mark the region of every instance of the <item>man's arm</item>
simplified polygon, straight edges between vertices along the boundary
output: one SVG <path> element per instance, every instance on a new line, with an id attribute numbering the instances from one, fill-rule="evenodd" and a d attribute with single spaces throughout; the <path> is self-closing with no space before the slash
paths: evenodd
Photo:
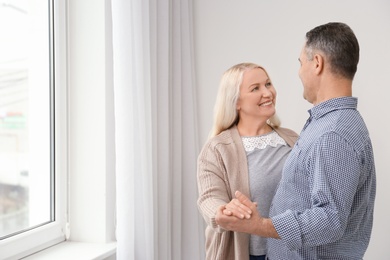
<path id="1" fill-rule="evenodd" d="M 245 195 L 238 191 L 236 191 L 235 195 L 238 200 L 247 207 L 251 209 L 252 213 L 251 217 L 248 219 L 240 219 L 230 215 L 223 212 L 226 211 L 225 206 L 221 206 L 218 210 L 215 219 L 216 223 L 221 227 L 227 230 L 252 234 L 257 235 L 262 237 L 279 238 L 279 236 L 276 231 L 270 218 L 264 218 L 258 213 L 256 205 L 248 199 Z"/>

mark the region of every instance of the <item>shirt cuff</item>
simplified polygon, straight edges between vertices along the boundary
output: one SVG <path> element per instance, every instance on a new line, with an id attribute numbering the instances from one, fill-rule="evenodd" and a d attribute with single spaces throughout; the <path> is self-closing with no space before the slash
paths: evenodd
<path id="1" fill-rule="evenodd" d="M 273 224 L 279 236 L 283 242 L 289 250 L 296 250 L 302 247 L 302 239 L 300 227 L 296 218 L 294 214 L 291 210 L 287 210 L 287 211 L 281 214 L 275 216 L 271 218 Z"/>

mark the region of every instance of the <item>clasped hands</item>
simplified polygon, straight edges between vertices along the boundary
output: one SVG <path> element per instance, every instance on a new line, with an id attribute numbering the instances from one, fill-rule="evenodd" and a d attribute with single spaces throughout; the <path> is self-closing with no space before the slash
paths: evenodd
<path id="1" fill-rule="evenodd" d="M 232 231 L 248 233 L 255 233 L 256 227 L 263 219 L 258 212 L 256 203 L 253 203 L 250 199 L 240 192 L 236 190 L 235 195 L 236 198 L 231 200 L 228 204 L 221 206 L 217 211 L 215 219 L 217 224 L 224 229 Z"/>

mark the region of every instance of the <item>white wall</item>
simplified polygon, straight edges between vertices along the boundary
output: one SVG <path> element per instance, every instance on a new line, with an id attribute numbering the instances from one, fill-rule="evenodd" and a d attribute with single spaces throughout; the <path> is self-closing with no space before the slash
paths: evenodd
<path id="1" fill-rule="evenodd" d="M 269 73 L 278 92 L 277 110 L 283 125 L 299 132 L 307 118 L 310 104 L 302 98 L 302 87 L 298 75 L 299 64 L 298 59 L 306 32 L 318 25 L 332 21 L 341 21 L 351 26 L 360 41 L 361 56 L 357 74 L 355 78 L 353 95 L 359 98 L 358 108 L 365 119 L 371 134 L 375 154 L 378 184 L 373 234 L 365 259 L 388 259 L 388 241 L 387 236 L 390 232 L 390 224 L 388 220 L 387 198 L 390 198 L 390 176 L 385 158 L 386 152 L 390 150 L 390 141 L 386 133 L 390 133 L 389 111 L 387 107 L 390 87 L 386 80 L 390 70 L 390 2 L 385 0 L 364 1 L 360 0 L 328 1 L 313 1 L 309 0 L 291 1 L 275 0 L 271 1 L 259 0 L 195 0 L 194 5 L 195 52 L 199 108 L 200 139 L 203 144 L 211 127 L 214 103 L 220 78 L 223 72 L 236 63 L 250 61 L 265 66 Z"/>

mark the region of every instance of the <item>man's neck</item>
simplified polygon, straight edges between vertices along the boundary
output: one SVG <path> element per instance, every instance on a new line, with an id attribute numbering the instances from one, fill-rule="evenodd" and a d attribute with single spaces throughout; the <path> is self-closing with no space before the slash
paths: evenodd
<path id="1" fill-rule="evenodd" d="M 321 81 L 321 85 L 317 94 L 317 98 L 315 102 L 313 102 L 313 105 L 316 105 L 325 101 L 335 98 L 348 96 L 352 96 L 352 80 L 338 77 L 327 77 L 326 80 Z"/>

